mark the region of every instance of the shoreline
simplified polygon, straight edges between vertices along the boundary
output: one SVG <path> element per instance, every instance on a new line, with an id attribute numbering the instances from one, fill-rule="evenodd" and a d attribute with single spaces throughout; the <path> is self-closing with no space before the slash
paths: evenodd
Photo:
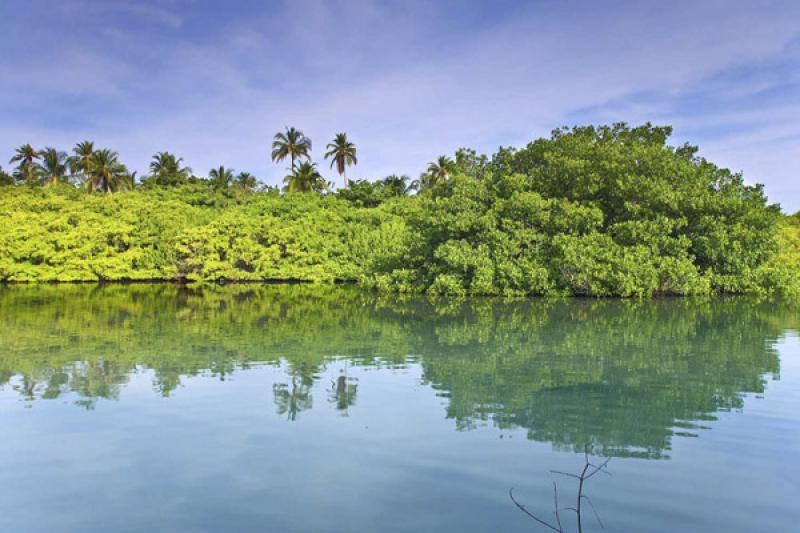
<path id="1" fill-rule="evenodd" d="M 357 280 L 337 280 L 326 282 L 298 279 L 238 280 L 183 280 L 164 278 L 152 278 L 136 280 L 75 280 L 67 281 L 59 280 L 37 281 L 0 281 L 0 289 L 13 287 L 54 286 L 86 286 L 91 285 L 100 286 L 151 285 L 170 285 L 180 288 L 188 288 L 192 286 L 212 286 L 223 287 L 232 285 L 285 286 L 301 285 L 330 287 L 335 286 L 347 286 L 357 288 L 362 291 L 384 296 L 411 297 L 420 297 L 455 300 L 472 299 L 528 300 L 564 300 L 568 299 L 587 300 L 634 300 L 639 301 L 656 300 L 740 298 L 777 299 L 785 299 L 777 295 L 760 296 L 756 294 L 725 292 L 702 294 L 657 293 L 647 296 L 596 295 L 578 294 L 520 295 L 486 294 L 432 294 L 425 292 L 385 292 L 361 285 Z"/>
<path id="2" fill-rule="evenodd" d="M 89 280 L 52 280 L 32 281 L 10 280 L 0 280 L 0 286 L 23 285 L 70 285 L 93 284 L 101 285 L 112 284 L 126 285 L 131 284 L 171 284 L 181 286 L 196 284 L 215 284 L 219 285 L 240 284 L 285 285 L 307 284 L 312 285 L 316 284 L 327 285 L 355 285 L 359 283 L 355 280 L 335 280 L 330 283 L 295 278 L 254 280 L 241 279 L 233 280 L 193 280 L 174 278 L 148 278 L 144 279 Z"/>

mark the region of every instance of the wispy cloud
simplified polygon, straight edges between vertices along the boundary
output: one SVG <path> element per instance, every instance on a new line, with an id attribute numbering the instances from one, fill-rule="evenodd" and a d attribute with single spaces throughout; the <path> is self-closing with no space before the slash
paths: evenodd
<path id="1" fill-rule="evenodd" d="M 284 171 L 268 162 L 270 135 L 287 125 L 298 126 L 313 138 L 317 152 L 336 131 L 347 130 L 361 150 L 356 175 L 372 178 L 395 172 L 417 174 L 433 157 L 465 145 L 489 152 L 499 145 L 522 144 L 558 126 L 593 121 L 651 121 L 676 124 L 676 143 L 699 143 L 705 156 L 744 172 L 748 179 L 767 183 L 767 191 L 790 210 L 800 209 L 795 170 L 800 106 L 800 4 L 793 2 L 674 2 L 666 9 L 661 2 L 396 2 L 362 0 L 218 3 L 200 1 L 142 2 L 115 4 L 70 0 L 55 17 L 46 13 L 48 3 L 31 2 L 23 9 L 0 9 L 8 33 L 0 32 L 0 45 L 11 52 L 0 59 L 0 99 L 0 149 L 8 153 L 20 142 L 43 144 L 92 138 L 118 149 L 131 166 L 143 171 L 151 154 L 164 148 L 178 152 L 198 171 L 223 163 L 277 181 Z M 24 44 L 24 26 L 33 24 L 36 42 Z"/>

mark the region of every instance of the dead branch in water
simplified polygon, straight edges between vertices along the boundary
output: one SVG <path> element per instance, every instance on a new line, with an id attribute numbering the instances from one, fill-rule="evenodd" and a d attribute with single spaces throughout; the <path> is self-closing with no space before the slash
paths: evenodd
<path id="1" fill-rule="evenodd" d="M 585 463 L 580 474 L 575 474 L 553 470 L 549 472 L 556 474 L 567 476 L 578 480 L 578 490 L 575 506 L 560 508 L 558 501 L 558 491 L 557 484 L 553 481 L 554 499 L 554 509 L 555 523 L 551 523 L 538 516 L 530 511 L 514 497 L 513 488 L 509 489 L 509 496 L 516 507 L 539 524 L 559 533 L 565 533 L 561 522 L 560 511 L 567 510 L 575 512 L 577 521 L 577 533 L 583 533 L 582 506 L 585 499 L 602 530 L 604 525 L 591 500 L 584 492 L 584 485 L 586 481 L 599 472 L 610 475 L 606 468 L 611 459 L 609 458 L 599 464 L 595 464 L 590 461 L 589 449 L 587 445 L 584 452 Z"/>

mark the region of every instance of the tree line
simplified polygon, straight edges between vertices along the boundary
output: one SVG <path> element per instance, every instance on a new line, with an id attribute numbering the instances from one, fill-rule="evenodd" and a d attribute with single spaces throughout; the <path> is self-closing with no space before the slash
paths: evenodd
<path id="1" fill-rule="evenodd" d="M 120 161 L 118 152 L 105 148 L 96 148 L 95 143 L 87 140 L 76 144 L 70 154 L 52 147 L 36 149 L 30 143 L 19 146 L 8 163 L 14 167 L 9 174 L 0 167 L 0 185 L 18 185 L 41 186 L 71 185 L 83 188 L 88 192 L 110 193 L 133 190 L 137 188 L 174 187 L 190 184 L 205 184 L 213 190 L 235 189 L 244 192 L 278 190 L 264 184 L 252 173 L 244 171 L 238 173 L 222 165 L 209 170 L 205 178 L 196 177 L 191 167 L 184 165 L 184 159 L 170 152 L 161 151 L 154 154 L 149 164 L 149 173 L 137 181 L 137 174 Z M 426 172 L 418 179 L 413 181 L 406 176 L 391 175 L 375 184 L 364 180 L 351 181 L 347 176 L 347 168 L 358 163 L 356 146 L 344 132 L 336 134 L 333 140 L 327 144 L 324 157 L 342 178 L 345 189 L 355 186 L 359 189 L 354 196 L 377 187 L 385 190 L 391 195 L 404 195 L 444 182 L 452 171 L 453 161 L 444 155 L 429 164 Z M 277 133 L 273 138 L 271 156 L 272 162 L 279 163 L 288 159 L 291 163 L 283 180 L 283 192 L 325 192 L 333 189 L 333 183 L 325 180 L 311 156 L 312 142 L 302 131 L 288 126 L 285 131 Z"/>
<path id="2" fill-rule="evenodd" d="M 0 281 L 179 280 L 191 281 L 298 280 L 322 282 L 354 281 L 381 291 L 520 296 L 524 295 L 645 296 L 663 294 L 760 293 L 800 294 L 800 220 L 783 216 L 778 205 L 769 203 L 762 186 L 747 184 L 742 176 L 700 157 L 696 146 L 668 144 L 671 127 L 614 125 L 562 128 L 521 148 L 502 147 L 489 157 L 467 148 L 432 162 L 418 180 L 393 175 L 376 182 L 349 179 L 346 171 L 357 163 L 356 146 L 342 133 L 328 145 L 325 156 L 346 186 L 332 192 L 311 158 L 311 140 L 292 127 L 274 137 L 271 156 L 276 163 L 288 162 L 283 196 L 274 188 L 253 195 L 255 177 L 218 166 L 200 181 L 178 157 L 162 152 L 154 155 L 149 174 L 138 183 L 113 153 L 81 142 L 70 155 L 52 157 L 53 151 L 19 148 L 11 182 L 37 184 L 80 183 L 82 187 L 3 187 L 0 197 Z M 112 192 L 136 185 L 136 194 L 86 194 L 83 190 Z"/>

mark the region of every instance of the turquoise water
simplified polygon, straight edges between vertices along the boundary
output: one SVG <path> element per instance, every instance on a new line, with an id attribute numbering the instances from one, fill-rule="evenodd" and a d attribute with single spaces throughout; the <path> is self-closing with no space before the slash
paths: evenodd
<path id="1" fill-rule="evenodd" d="M 182 289 L 168 285 L 0 287 L 0 532 L 266 532 L 545 531 L 515 508 L 508 496 L 509 487 L 533 512 L 552 519 L 552 482 L 557 480 L 562 501 L 574 500 L 575 482 L 550 470 L 579 472 L 587 446 L 595 456 L 610 457 L 609 476 L 594 476 L 586 488 L 608 532 L 798 532 L 800 484 L 800 310 L 797 306 L 735 298 L 704 300 L 675 299 L 639 302 L 579 300 L 505 302 L 378 298 L 352 288 L 297 286 L 238 286 Z M 584 531 L 601 531 L 591 513 L 586 513 Z M 572 531 L 574 519 L 562 512 L 566 529 Z"/>

